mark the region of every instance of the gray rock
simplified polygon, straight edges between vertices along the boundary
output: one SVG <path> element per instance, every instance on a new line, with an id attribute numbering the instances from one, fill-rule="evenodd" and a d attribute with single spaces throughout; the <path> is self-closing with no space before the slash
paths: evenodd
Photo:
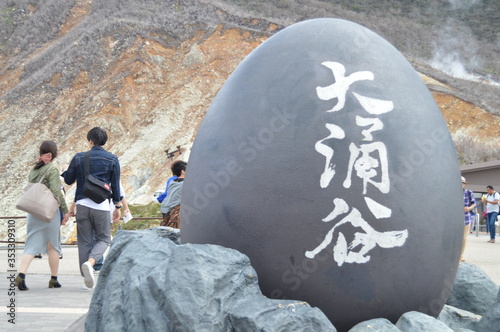
<path id="1" fill-rule="evenodd" d="M 396 327 L 405 332 L 453 332 L 453 330 L 437 319 L 428 315 L 418 312 L 414 311 L 410 311 L 402 315 L 396 324 Z"/>
<path id="2" fill-rule="evenodd" d="M 478 331 L 500 332 L 500 289 L 495 302 L 484 316 L 479 325 Z"/>
<path id="3" fill-rule="evenodd" d="M 158 227 L 152 228 L 149 230 L 156 232 L 158 236 L 162 237 L 166 237 L 172 241 L 176 244 L 181 244 L 180 234 L 180 230 L 170 227 L 160 226 Z"/>
<path id="4" fill-rule="evenodd" d="M 484 315 L 493 305 L 495 303 L 499 287 L 478 267 L 472 264 L 466 263 L 460 263 L 452 290 L 446 304 L 480 315 Z"/>
<path id="5" fill-rule="evenodd" d="M 248 257 L 234 250 L 215 245 L 177 245 L 168 238 L 178 233 L 167 228 L 161 227 L 140 231 L 121 231 L 115 237 L 104 265 L 100 273 L 85 325 L 85 331 L 174 331 L 178 332 L 191 331 L 233 331 L 237 332 L 262 331 L 336 331 L 332 324 L 319 309 L 310 307 L 307 303 L 288 300 L 272 300 L 263 296 L 259 288 L 256 272 L 251 266 Z"/>
<path id="6" fill-rule="evenodd" d="M 438 319 L 444 323 L 455 331 L 458 329 L 465 329 L 476 330 L 481 319 L 481 316 L 449 305 L 445 305 L 438 317 Z"/>
<path id="7" fill-rule="evenodd" d="M 388 320 L 384 318 L 376 318 L 359 323 L 349 330 L 348 332 L 367 332 L 365 331 L 376 332 L 378 331 L 383 332 L 402 332 L 397 327 Z"/>

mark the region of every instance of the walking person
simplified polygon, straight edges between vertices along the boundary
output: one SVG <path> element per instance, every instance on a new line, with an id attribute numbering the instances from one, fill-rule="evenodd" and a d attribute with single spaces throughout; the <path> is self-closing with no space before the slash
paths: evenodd
<path id="1" fill-rule="evenodd" d="M 31 169 L 28 177 L 29 183 L 34 183 L 38 182 L 43 178 L 42 183 L 47 186 L 54 195 L 59 200 L 59 206 L 65 216 L 61 219 L 59 211 L 57 211 L 51 221 L 47 222 L 38 218 L 33 215 L 28 213 L 27 218 L 27 235 L 24 252 L 21 258 L 19 273 L 15 280 L 15 284 L 19 290 L 25 291 L 29 289 L 26 284 L 26 274 L 31 263 L 35 255 L 43 253 L 48 255 L 48 259 L 51 276 L 48 286 L 50 288 L 59 288 L 61 285 L 58 280 L 58 276 L 59 260 L 61 252 L 60 239 L 60 225 L 65 225 L 69 217 L 68 210 L 65 199 L 60 189 L 61 182 L 58 169 L 51 163 L 57 156 L 58 151 L 56 143 L 52 141 L 44 141 L 41 145 L 39 151 L 40 157 L 33 169 Z"/>
<path id="2" fill-rule="evenodd" d="M 123 207 L 123 213 L 124 217 L 127 213 L 130 213 L 127 200 L 125 196 L 123 187 L 120 181 L 120 194 L 122 198 L 121 202 Z M 95 273 L 98 273 L 101 269 L 103 265 L 104 261 L 104 255 L 93 265 L 93 269 Z M 111 224 L 120 222 L 118 218 L 118 220 L 114 220 L 114 213 L 115 207 L 111 202 L 110 204 L 110 220 Z M 75 210 L 76 212 L 76 203 L 77 202 L 73 201 L 69 208 L 69 213 L 71 217 L 75 217 L 76 215 Z M 93 242 L 92 246 L 96 245 L 95 244 L 95 233 L 93 236 Z"/>
<path id="3" fill-rule="evenodd" d="M 495 243 L 496 228 L 495 223 L 497 221 L 497 217 L 500 209 L 498 204 L 500 199 L 500 194 L 497 192 L 495 192 L 493 186 L 490 185 L 486 187 L 488 194 L 483 198 L 482 202 L 487 205 L 487 219 L 486 221 L 487 231 L 490 235 L 490 240 L 486 242 Z"/>
<path id="4" fill-rule="evenodd" d="M 465 221 L 463 240 L 461 253 L 460 258 L 460 262 L 465 262 L 464 253 L 465 248 L 470 227 L 474 220 L 475 216 L 474 208 L 476 208 L 476 202 L 474 194 L 471 190 L 465 189 L 466 183 L 467 185 L 466 179 L 462 176 L 461 178 L 463 191 L 464 209 L 464 223 Z"/>
<path id="5" fill-rule="evenodd" d="M 108 137 L 106 131 L 99 127 L 94 127 L 87 133 L 87 140 L 91 148 L 90 151 L 77 153 L 73 158 L 68 168 L 63 174 L 65 182 L 69 185 L 77 181 L 77 187 L 75 195 L 78 248 L 81 273 L 84 278 L 85 287 L 92 289 L 95 283 L 93 272 L 93 266 L 101 258 L 111 242 L 110 228 L 111 220 L 109 199 L 98 203 L 87 197 L 82 193 L 86 177 L 85 168 L 85 154 L 88 158 L 89 174 L 109 185 L 111 189 L 111 199 L 116 208 L 113 214 L 113 219 L 120 219 L 121 200 L 119 183 L 120 179 L 120 166 L 117 156 L 105 150 L 102 146 L 106 144 Z"/>

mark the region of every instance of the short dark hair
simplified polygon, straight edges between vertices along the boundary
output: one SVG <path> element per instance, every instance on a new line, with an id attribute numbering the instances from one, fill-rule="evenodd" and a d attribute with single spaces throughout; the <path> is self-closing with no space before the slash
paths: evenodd
<path id="1" fill-rule="evenodd" d="M 172 173 L 176 176 L 180 176 L 181 175 L 181 171 L 186 170 L 187 164 L 185 161 L 177 161 L 172 164 L 171 169 Z"/>
<path id="2" fill-rule="evenodd" d="M 489 185 L 485 188 L 489 189 L 494 190 L 493 186 Z"/>
<path id="3" fill-rule="evenodd" d="M 102 146 L 106 144 L 108 137 L 106 132 L 103 128 L 99 127 L 94 127 L 88 132 L 87 136 L 87 140 L 92 141 L 95 145 Z"/>

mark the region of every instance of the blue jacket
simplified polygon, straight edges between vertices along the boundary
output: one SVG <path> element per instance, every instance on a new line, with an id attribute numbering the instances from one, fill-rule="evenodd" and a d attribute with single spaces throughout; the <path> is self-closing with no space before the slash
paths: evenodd
<path id="1" fill-rule="evenodd" d="M 162 203 L 163 201 L 166 197 L 168 192 L 168 188 L 171 182 L 172 181 L 178 178 L 177 176 L 172 176 L 167 180 L 166 187 L 165 191 L 157 197 L 158 202 Z"/>
<path id="2" fill-rule="evenodd" d="M 173 208 L 181 203 L 181 195 L 183 184 L 183 180 L 185 179 L 175 179 L 170 185 L 168 189 L 168 193 L 166 198 L 163 200 L 160 211 L 164 214 L 165 214 L 172 210 Z"/>
<path id="3" fill-rule="evenodd" d="M 100 146 L 93 146 L 90 151 L 89 166 L 90 174 L 103 181 L 110 184 L 112 189 L 112 195 L 113 203 L 116 204 L 121 201 L 122 197 L 120 197 L 120 187 L 119 183 L 120 179 L 120 166 L 117 156 L 106 151 Z M 66 184 L 70 185 L 77 181 L 77 186 L 75 197 L 76 201 L 87 197 L 83 195 L 83 186 L 85 179 L 84 156 L 85 152 L 79 152 L 72 159 L 69 167 L 62 175 Z"/>

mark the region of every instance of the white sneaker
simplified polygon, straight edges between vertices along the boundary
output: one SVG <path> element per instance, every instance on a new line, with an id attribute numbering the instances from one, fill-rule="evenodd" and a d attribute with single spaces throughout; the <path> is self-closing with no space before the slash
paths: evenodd
<path id="1" fill-rule="evenodd" d="M 84 283 L 82 286 L 82 289 L 89 291 L 92 291 L 94 289 L 87 287 Z"/>
<path id="2" fill-rule="evenodd" d="M 84 282 L 85 286 L 91 289 L 94 287 L 95 281 L 93 273 L 93 268 L 89 261 L 83 263 L 81 267 L 84 278 Z"/>

